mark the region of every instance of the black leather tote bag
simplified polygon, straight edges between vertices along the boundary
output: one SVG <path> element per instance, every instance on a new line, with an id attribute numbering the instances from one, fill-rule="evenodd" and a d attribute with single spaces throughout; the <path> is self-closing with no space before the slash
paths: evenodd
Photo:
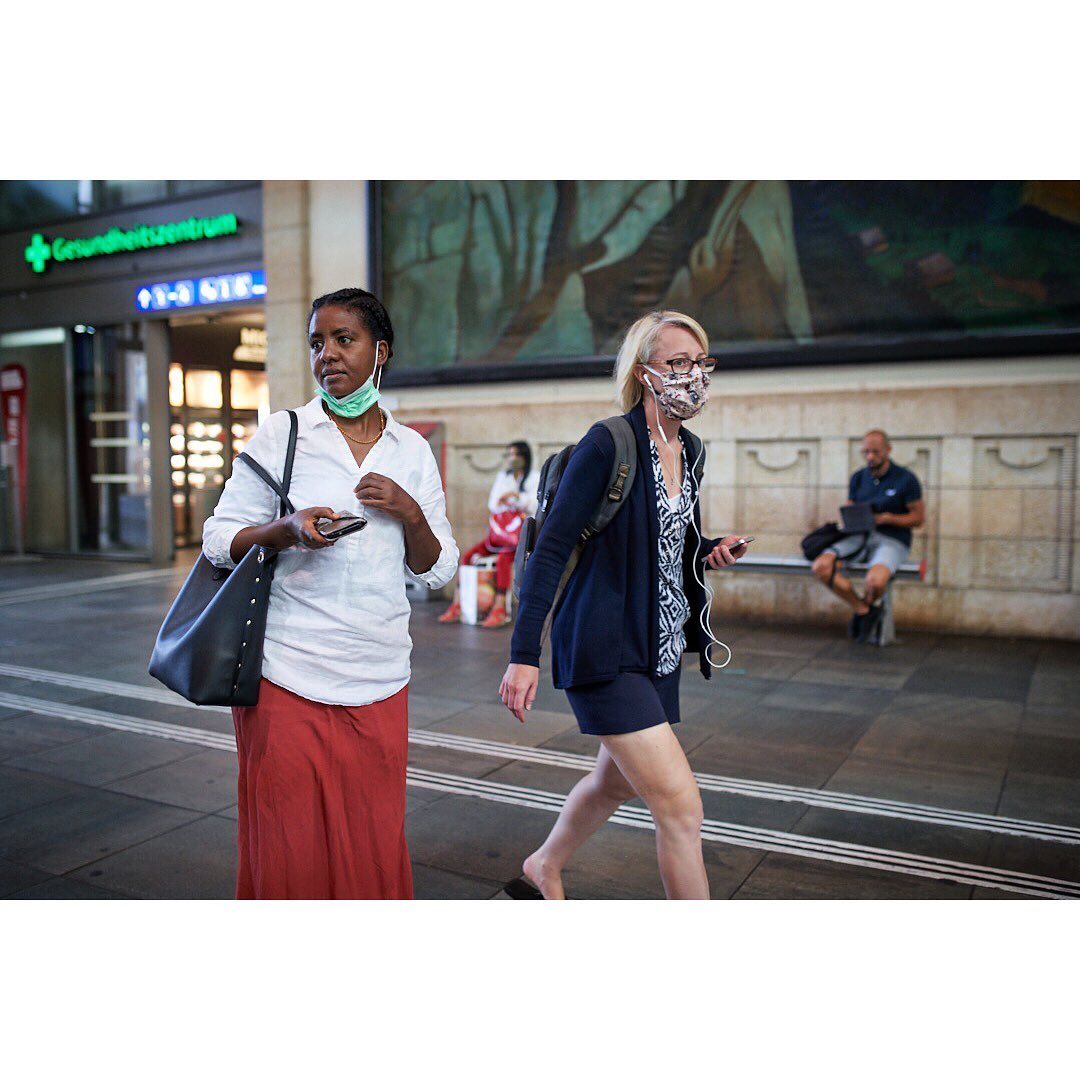
<path id="1" fill-rule="evenodd" d="M 200 705 L 256 705 L 262 670 L 264 636 L 277 550 L 255 544 L 233 570 L 217 568 L 201 553 L 165 618 L 158 635 L 148 669 L 151 675 L 191 702 Z M 237 456 L 279 495 L 281 517 L 295 510 L 288 496 L 296 444 L 298 423 L 296 413 L 290 410 L 290 433 L 281 485 L 245 452 Z"/>

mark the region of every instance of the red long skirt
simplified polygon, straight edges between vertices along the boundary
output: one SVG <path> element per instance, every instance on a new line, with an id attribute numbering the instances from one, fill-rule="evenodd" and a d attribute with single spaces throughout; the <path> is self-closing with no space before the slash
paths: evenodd
<path id="1" fill-rule="evenodd" d="M 233 708 L 239 759 L 237 899 L 413 899 L 411 870 L 404 832 L 408 740 L 406 687 L 386 700 L 359 707 L 323 704 L 311 701 L 263 679 L 257 706 Z"/>

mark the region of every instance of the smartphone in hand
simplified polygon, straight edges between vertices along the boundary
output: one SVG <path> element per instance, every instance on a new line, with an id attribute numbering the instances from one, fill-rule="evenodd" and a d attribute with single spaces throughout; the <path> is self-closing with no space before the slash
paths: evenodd
<path id="1" fill-rule="evenodd" d="M 744 537 L 736 544 L 729 546 L 729 551 L 733 554 L 737 551 L 741 550 L 754 541 L 755 537 L 751 536 Z"/>
<path id="2" fill-rule="evenodd" d="M 363 529 L 367 523 L 366 517 L 360 517 L 345 511 L 338 519 L 320 518 L 316 524 L 317 531 L 327 540 L 336 540 L 349 534 Z"/>

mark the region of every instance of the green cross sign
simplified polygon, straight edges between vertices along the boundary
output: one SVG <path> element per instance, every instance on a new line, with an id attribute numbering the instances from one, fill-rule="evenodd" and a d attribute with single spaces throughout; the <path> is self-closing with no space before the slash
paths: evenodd
<path id="1" fill-rule="evenodd" d="M 201 242 L 237 234 L 241 224 L 234 212 L 207 217 L 190 217 L 184 220 L 151 225 L 139 224 L 126 228 L 114 226 L 100 235 L 72 238 L 58 237 L 49 241 L 40 233 L 33 234 L 24 252 L 25 259 L 35 273 L 43 273 L 48 265 L 121 253 L 147 250 L 191 242 Z"/>
<path id="2" fill-rule="evenodd" d="M 52 255 L 51 249 L 40 233 L 36 233 L 32 236 L 30 244 L 26 248 L 24 253 L 26 261 L 30 264 L 34 272 L 39 273 L 44 272 L 47 261 L 51 259 Z"/>

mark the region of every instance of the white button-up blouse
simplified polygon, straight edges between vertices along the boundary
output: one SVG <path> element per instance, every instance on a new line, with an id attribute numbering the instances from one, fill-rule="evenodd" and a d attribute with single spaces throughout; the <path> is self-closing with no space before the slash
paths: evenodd
<path id="1" fill-rule="evenodd" d="M 409 630 L 410 608 L 405 589 L 406 578 L 437 589 L 452 580 L 460 556 L 446 516 L 444 492 L 434 455 L 422 435 L 396 422 L 387 410 L 385 432 L 358 467 L 343 436 L 316 398 L 297 410 L 299 432 L 289 497 L 297 510 L 322 505 L 367 516 L 367 528 L 340 539 L 331 547 L 313 551 L 298 545 L 280 552 L 271 589 L 264 650 L 263 674 L 268 680 L 315 702 L 359 706 L 389 698 L 409 682 L 411 645 Z M 276 519 L 280 500 L 244 462 L 236 463 L 214 512 L 203 527 L 203 551 L 215 566 L 233 568 L 230 547 L 239 530 Z M 417 576 L 406 566 L 403 524 L 378 510 L 362 507 L 353 493 L 357 482 L 370 471 L 392 478 L 418 502 L 442 550 L 431 570 Z M 276 478 L 282 477 L 290 418 L 285 411 L 272 414 L 248 444 L 245 451 Z"/>

